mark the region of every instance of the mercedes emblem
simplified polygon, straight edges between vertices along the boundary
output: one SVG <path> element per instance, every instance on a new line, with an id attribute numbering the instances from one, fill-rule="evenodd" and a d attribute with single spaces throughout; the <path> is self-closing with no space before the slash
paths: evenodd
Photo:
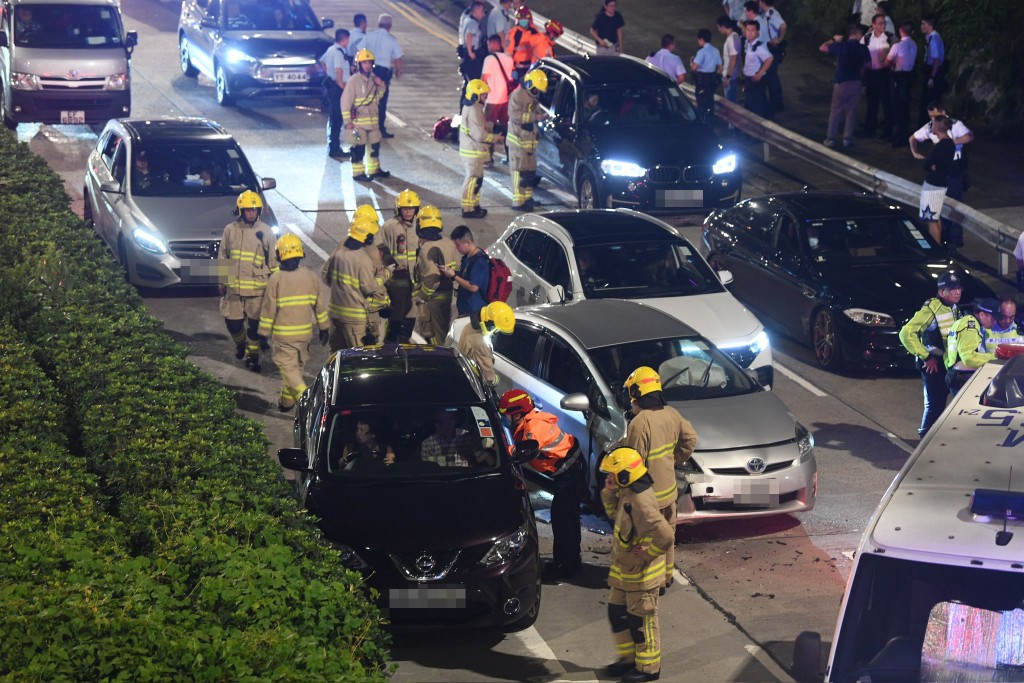
<path id="1" fill-rule="evenodd" d="M 766 463 L 762 458 L 756 457 L 748 460 L 745 466 L 748 471 L 753 474 L 759 474 L 765 471 L 766 467 Z"/>

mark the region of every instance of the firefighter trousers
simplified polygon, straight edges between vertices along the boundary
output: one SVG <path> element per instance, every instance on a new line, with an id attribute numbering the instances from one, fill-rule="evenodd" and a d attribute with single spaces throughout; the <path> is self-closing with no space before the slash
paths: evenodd
<path id="1" fill-rule="evenodd" d="M 304 341 L 280 341 L 275 338 L 273 346 L 273 359 L 279 370 L 282 380 L 282 387 L 279 402 L 281 407 L 286 408 L 294 406 L 306 388 L 303 370 L 310 357 L 308 340 Z"/>
<path id="2" fill-rule="evenodd" d="M 660 634 L 658 615 L 658 588 L 626 592 L 619 588 L 611 588 L 608 600 L 608 615 L 617 654 L 619 660 L 632 661 L 637 670 L 651 674 L 660 672 L 661 663 Z"/>

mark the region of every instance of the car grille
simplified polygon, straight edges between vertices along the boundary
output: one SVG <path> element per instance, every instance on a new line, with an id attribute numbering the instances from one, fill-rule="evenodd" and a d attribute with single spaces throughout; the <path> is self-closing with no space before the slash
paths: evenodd
<path id="1" fill-rule="evenodd" d="M 40 85 L 43 90 L 60 91 L 79 91 L 102 90 L 106 82 L 106 78 L 73 80 L 51 76 L 41 80 Z"/>
<path id="2" fill-rule="evenodd" d="M 757 357 L 757 353 L 752 350 L 748 347 L 742 347 L 744 348 L 722 349 L 738 364 L 744 368 L 748 368 Z"/>
<path id="3" fill-rule="evenodd" d="M 218 254 L 219 244 L 219 240 L 197 240 L 193 241 L 173 241 L 169 243 L 169 248 L 172 254 L 179 259 L 216 259 Z"/>
<path id="4" fill-rule="evenodd" d="M 101 99 L 95 98 L 63 98 L 45 99 L 41 98 L 36 102 L 40 109 L 52 111 L 67 111 L 71 110 L 86 111 L 102 111 L 110 108 L 110 98 L 105 98 Z"/>
<path id="5" fill-rule="evenodd" d="M 788 468 L 793 465 L 793 461 L 786 461 L 778 463 L 768 464 L 763 472 L 756 475 L 754 475 L 744 467 L 716 468 L 709 468 L 709 472 L 720 475 L 737 476 L 757 476 L 777 471 Z"/>
<path id="6" fill-rule="evenodd" d="M 460 550 L 450 550 L 446 551 L 428 551 L 409 553 L 392 553 L 388 555 L 398 570 L 408 579 L 419 581 L 439 580 L 446 577 L 459 558 Z"/>
<path id="7" fill-rule="evenodd" d="M 648 177 L 651 183 L 656 183 L 673 184 L 678 182 L 680 178 L 680 169 L 676 166 L 657 166 L 648 170 Z"/>
<path id="8" fill-rule="evenodd" d="M 713 173 L 713 167 L 709 165 L 702 165 L 698 166 L 689 166 L 684 169 L 683 178 L 684 182 L 706 182 L 712 179 Z"/>

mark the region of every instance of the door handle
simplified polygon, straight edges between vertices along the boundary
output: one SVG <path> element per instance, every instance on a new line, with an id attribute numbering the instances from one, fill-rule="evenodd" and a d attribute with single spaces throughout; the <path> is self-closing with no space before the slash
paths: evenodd
<path id="1" fill-rule="evenodd" d="M 806 287 L 802 287 L 802 293 L 806 298 L 813 299 L 817 296 L 814 290 Z"/>

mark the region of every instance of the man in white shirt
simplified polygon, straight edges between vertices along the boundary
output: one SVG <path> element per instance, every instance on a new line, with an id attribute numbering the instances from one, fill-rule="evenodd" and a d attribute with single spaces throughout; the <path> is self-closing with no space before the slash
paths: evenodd
<path id="1" fill-rule="evenodd" d="M 885 60 L 891 47 L 890 35 L 885 32 L 885 17 L 877 13 L 871 21 L 871 30 L 861 41 L 867 47 L 871 58 L 871 64 L 865 75 L 866 117 L 863 126 L 863 133 L 869 136 L 877 133 L 879 107 L 882 111 L 883 121 L 882 127 L 883 131 L 891 127 L 889 80 L 889 70 L 885 65 Z"/>
<path id="2" fill-rule="evenodd" d="M 501 45 L 505 45 L 505 41 L 507 33 L 513 22 L 510 8 L 512 4 L 511 0 L 499 0 L 498 5 L 488 14 L 486 25 L 486 36 L 498 35 L 501 39 Z"/>
<path id="3" fill-rule="evenodd" d="M 711 31 L 705 28 L 698 30 L 697 38 L 699 49 L 691 61 L 691 68 L 694 72 L 695 95 L 698 112 L 702 120 L 706 122 L 714 120 L 714 97 L 720 78 L 720 73 L 723 63 L 720 53 L 711 43 Z"/>
<path id="4" fill-rule="evenodd" d="M 353 28 L 349 31 L 350 37 L 348 45 L 346 49 L 346 53 L 349 58 L 350 66 L 355 54 L 361 47 L 366 34 L 367 20 L 365 14 L 357 13 L 353 19 Z"/>
<path id="5" fill-rule="evenodd" d="M 723 83 L 725 95 L 729 101 L 734 103 L 738 102 L 738 88 L 742 75 L 742 65 L 740 56 L 742 52 L 742 37 L 737 31 L 736 23 L 728 17 L 720 17 L 716 22 L 719 33 L 724 37 L 724 41 L 722 53 L 723 63 Z"/>
<path id="6" fill-rule="evenodd" d="M 686 71 L 681 58 L 675 54 L 675 43 L 673 35 L 669 34 L 664 34 L 661 40 L 661 49 L 653 53 L 646 58 L 646 61 L 664 72 L 681 85 L 685 80 Z"/>
<path id="7" fill-rule="evenodd" d="M 391 15 L 382 12 L 378 19 L 378 29 L 370 32 L 366 35 L 362 46 L 371 52 L 375 56 L 374 73 L 388 86 L 379 104 L 379 122 L 382 138 L 393 138 L 394 134 L 388 132 L 386 120 L 387 105 L 391 89 L 390 84 L 392 77 L 396 80 L 400 79 L 402 72 L 402 61 L 403 53 L 397 41 L 391 34 L 393 19 Z"/>
<path id="8" fill-rule="evenodd" d="M 486 52 L 484 43 L 482 22 L 485 15 L 485 7 L 482 0 L 473 0 L 460 17 L 458 53 L 460 57 L 459 72 L 463 78 L 463 83 L 459 99 L 460 105 L 465 96 L 466 84 L 471 80 L 481 78 L 483 62 Z"/>
<path id="9" fill-rule="evenodd" d="M 347 157 L 341 147 L 340 138 L 343 120 L 340 101 L 345 84 L 351 75 L 350 65 L 345 51 L 350 39 L 350 32 L 344 28 L 335 30 L 335 43 L 328 48 L 319 60 L 323 64 L 325 71 L 324 85 L 329 108 L 328 133 L 329 157 L 339 159 Z"/>

